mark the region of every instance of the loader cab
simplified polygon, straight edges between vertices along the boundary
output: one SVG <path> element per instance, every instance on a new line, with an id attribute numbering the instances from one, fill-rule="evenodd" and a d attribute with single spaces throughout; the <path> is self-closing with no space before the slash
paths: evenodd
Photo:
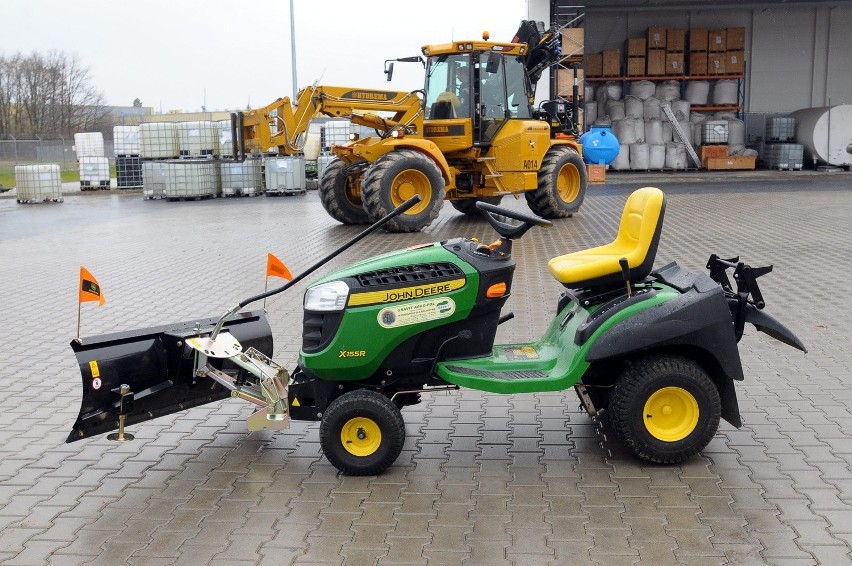
<path id="1" fill-rule="evenodd" d="M 529 86 L 522 55 L 512 53 L 506 54 L 492 48 L 428 56 L 426 71 L 426 120 L 424 134 L 445 152 L 462 151 L 474 146 L 487 148 L 508 119 L 531 119 L 532 112 L 528 96 Z"/>

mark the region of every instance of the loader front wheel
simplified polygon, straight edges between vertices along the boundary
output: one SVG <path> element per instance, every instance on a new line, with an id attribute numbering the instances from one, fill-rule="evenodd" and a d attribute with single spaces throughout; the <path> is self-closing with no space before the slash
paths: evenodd
<path id="1" fill-rule="evenodd" d="M 610 421 L 616 433 L 639 458 L 651 463 L 672 464 L 683 462 L 698 453 L 712 440 L 719 426 L 721 406 L 718 390 L 710 377 L 702 367 L 688 358 L 672 355 L 657 355 L 642 358 L 630 365 L 617 380 L 609 402 Z"/>
<path id="2" fill-rule="evenodd" d="M 362 202 L 360 186 L 356 177 L 346 174 L 345 169 L 346 163 L 338 159 L 333 159 L 326 168 L 319 184 L 319 194 L 322 205 L 331 217 L 344 224 L 365 224 L 370 222 Z"/>
<path id="3" fill-rule="evenodd" d="M 562 146 L 556 146 L 547 151 L 538 174 L 538 186 L 537 190 L 526 192 L 527 203 L 534 214 L 548 219 L 569 217 L 578 211 L 585 197 L 587 181 L 586 168 L 580 155 L 573 148 Z"/>
<path id="4" fill-rule="evenodd" d="M 476 203 L 480 201 L 495 205 L 499 205 L 503 197 L 480 197 L 478 198 L 469 198 L 450 201 L 451 205 L 458 211 L 467 215 L 481 215 L 482 211 L 476 207 Z"/>
<path id="5" fill-rule="evenodd" d="M 343 394 L 332 403 L 323 415 L 320 427 L 320 442 L 323 453 L 330 462 L 345 475 L 359 476 L 380 474 L 393 464 L 401 452 L 405 437 L 404 422 L 400 411 L 395 404 L 382 394 L 368 390 L 357 390 Z"/>
<path id="6" fill-rule="evenodd" d="M 438 167 L 427 155 L 418 151 L 402 149 L 393 151 L 376 160 L 366 172 L 362 183 L 364 207 L 371 221 L 377 221 L 410 198 L 418 194 L 422 200 L 404 213 L 396 217 L 385 225 L 386 230 L 393 232 L 411 232 L 418 231 L 426 227 L 436 219 L 443 205 L 445 190 L 444 180 Z"/>

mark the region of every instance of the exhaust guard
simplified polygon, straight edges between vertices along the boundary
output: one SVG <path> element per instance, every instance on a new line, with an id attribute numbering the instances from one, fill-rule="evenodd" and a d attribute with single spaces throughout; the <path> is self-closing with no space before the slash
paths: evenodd
<path id="1" fill-rule="evenodd" d="M 127 384 L 130 391 L 123 403 L 127 426 L 230 397 L 230 391 L 213 380 L 195 375 L 195 351 L 185 343 L 187 337 L 210 335 L 219 318 L 209 318 L 132 331 L 104 335 L 70 342 L 79 364 L 83 385 L 83 395 L 79 415 L 66 442 L 71 442 L 118 429 L 118 418 L 122 407 L 120 385 Z M 245 348 L 253 347 L 268 356 L 272 357 L 273 341 L 270 325 L 262 310 L 236 314 L 223 325 Z M 210 359 L 211 364 L 225 373 L 234 374 L 242 370 L 230 361 L 223 359 Z"/>

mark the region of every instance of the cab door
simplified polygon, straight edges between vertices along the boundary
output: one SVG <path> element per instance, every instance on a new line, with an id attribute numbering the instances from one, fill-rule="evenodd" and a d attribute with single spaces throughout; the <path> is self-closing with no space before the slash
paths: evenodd
<path id="1" fill-rule="evenodd" d="M 507 107 L 506 81 L 503 55 L 495 52 L 484 52 L 479 55 L 478 68 L 478 79 L 479 103 L 476 108 L 477 136 L 477 145 L 484 146 L 490 146 L 494 138 L 509 116 Z"/>

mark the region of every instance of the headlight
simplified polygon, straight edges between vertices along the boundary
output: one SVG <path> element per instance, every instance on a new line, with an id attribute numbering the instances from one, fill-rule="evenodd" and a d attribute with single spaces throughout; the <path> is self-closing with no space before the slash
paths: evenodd
<path id="1" fill-rule="evenodd" d="M 310 311 L 336 311 L 343 310 L 346 304 L 349 292 L 347 284 L 343 281 L 332 281 L 334 282 L 325 283 L 308 289 L 305 294 L 304 305 L 304 309 Z"/>

